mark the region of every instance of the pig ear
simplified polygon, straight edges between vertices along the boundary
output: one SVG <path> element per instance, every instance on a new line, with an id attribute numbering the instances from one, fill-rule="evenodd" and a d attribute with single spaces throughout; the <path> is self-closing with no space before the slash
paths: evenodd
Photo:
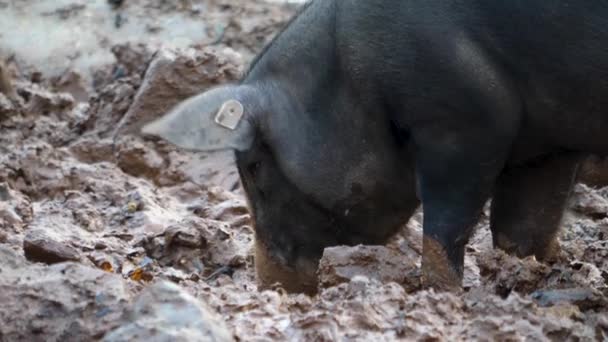
<path id="1" fill-rule="evenodd" d="M 150 135 L 162 138 L 179 147 L 195 151 L 209 151 L 231 149 L 242 151 L 249 149 L 255 137 L 256 130 L 254 124 L 252 106 L 238 99 L 237 93 L 233 91 L 217 90 L 195 96 L 179 104 L 167 114 L 161 118 L 146 125 L 142 129 L 143 135 Z"/>

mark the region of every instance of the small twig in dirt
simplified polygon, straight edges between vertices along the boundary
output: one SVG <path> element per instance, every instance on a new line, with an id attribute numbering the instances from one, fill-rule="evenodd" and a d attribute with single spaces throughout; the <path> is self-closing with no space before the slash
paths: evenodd
<path id="1" fill-rule="evenodd" d="M 207 277 L 206 276 L 205 281 L 208 281 L 213 280 L 219 276 L 220 275 L 225 274 L 231 277 L 233 276 L 234 271 L 233 267 L 229 266 L 225 265 L 227 266 L 222 266 L 213 272 Z"/>

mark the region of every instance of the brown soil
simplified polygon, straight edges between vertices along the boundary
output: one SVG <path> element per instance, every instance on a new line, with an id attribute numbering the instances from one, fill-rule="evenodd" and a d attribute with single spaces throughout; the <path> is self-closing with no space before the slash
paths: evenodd
<path id="1" fill-rule="evenodd" d="M 15 15 L 52 21 L 64 29 L 76 24 L 84 37 L 97 37 L 78 51 L 70 40 L 56 45 L 73 58 L 58 65 L 40 65 L 40 56 L 48 52 L 14 44 L 20 32 L 0 33 L 0 57 L 7 63 L 0 73 L 8 75 L 11 84 L 0 83 L 0 303 L 0 341 L 60 341 L 141 339 L 202 340 L 212 335 L 219 340 L 299 340 L 304 341 L 425 339 L 429 340 L 607 340 L 608 336 L 608 189 L 602 181 L 602 161 L 588 167 L 595 186 L 577 185 L 559 237 L 561 253 L 553 265 L 513 257 L 492 249 L 486 214 L 466 252 L 464 290 L 459 293 L 439 293 L 420 289 L 421 216 L 419 212 L 388 245 L 327 248 L 320 267 L 321 292 L 315 296 L 287 294 L 279 287 L 258 291 L 255 282 L 251 220 L 230 153 L 184 153 L 162 142 L 144 141 L 132 132 L 182 99 L 217 84 L 237 79 L 246 65 L 294 11 L 294 7 L 257 1 L 236 0 L 178 1 L 42 1 L 34 6 L 31 0 L 13 3 L 0 0 L 0 16 Z M 186 17 L 189 25 L 204 21 L 203 35 L 186 33 L 178 45 L 159 44 L 179 34 L 180 26 L 161 18 Z M 129 41 L 120 30 L 120 21 L 137 34 Z M 95 63 L 83 63 L 82 55 L 98 56 Z"/>

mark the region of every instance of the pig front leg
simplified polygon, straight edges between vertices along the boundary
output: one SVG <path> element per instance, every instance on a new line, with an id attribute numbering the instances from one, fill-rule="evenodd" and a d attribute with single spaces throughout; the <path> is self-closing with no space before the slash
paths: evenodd
<path id="1" fill-rule="evenodd" d="M 512 136 L 498 128 L 494 131 L 491 124 L 482 124 L 469 123 L 464 120 L 461 124 L 456 125 L 452 122 L 444 127 L 438 126 L 417 133 L 414 138 L 416 145 L 416 164 L 420 185 L 420 192 L 423 208 L 423 246 L 422 267 L 423 285 L 433 287 L 439 290 L 457 290 L 461 288 L 465 246 L 478 219 L 485 203 L 490 196 L 497 177 L 504 166 Z"/>
<path id="2" fill-rule="evenodd" d="M 581 155 L 574 153 L 567 153 L 543 158 L 529 165 L 507 169 L 499 178 L 493 195 L 490 224 L 492 232 L 494 246 L 502 249 L 509 253 L 522 257 L 534 255 L 540 260 L 551 258 L 558 250 L 556 235 L 559 229 L 566 203 L 575 181 L 579 163 L 582 159 Z"/>

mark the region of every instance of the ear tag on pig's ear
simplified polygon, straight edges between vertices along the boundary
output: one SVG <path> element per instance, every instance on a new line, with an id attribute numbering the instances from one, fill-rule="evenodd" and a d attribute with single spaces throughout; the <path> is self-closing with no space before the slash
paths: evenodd
<path id="1" fill-rule="evenodd" d="M 227 100 L 221 107 L 217 113 L 214 120 L 217 124 L 223 127 L 231 130 L 235 130 L 243 116 L 244 112 L 243 105 L 239 101 L 235 100 Z"/>

